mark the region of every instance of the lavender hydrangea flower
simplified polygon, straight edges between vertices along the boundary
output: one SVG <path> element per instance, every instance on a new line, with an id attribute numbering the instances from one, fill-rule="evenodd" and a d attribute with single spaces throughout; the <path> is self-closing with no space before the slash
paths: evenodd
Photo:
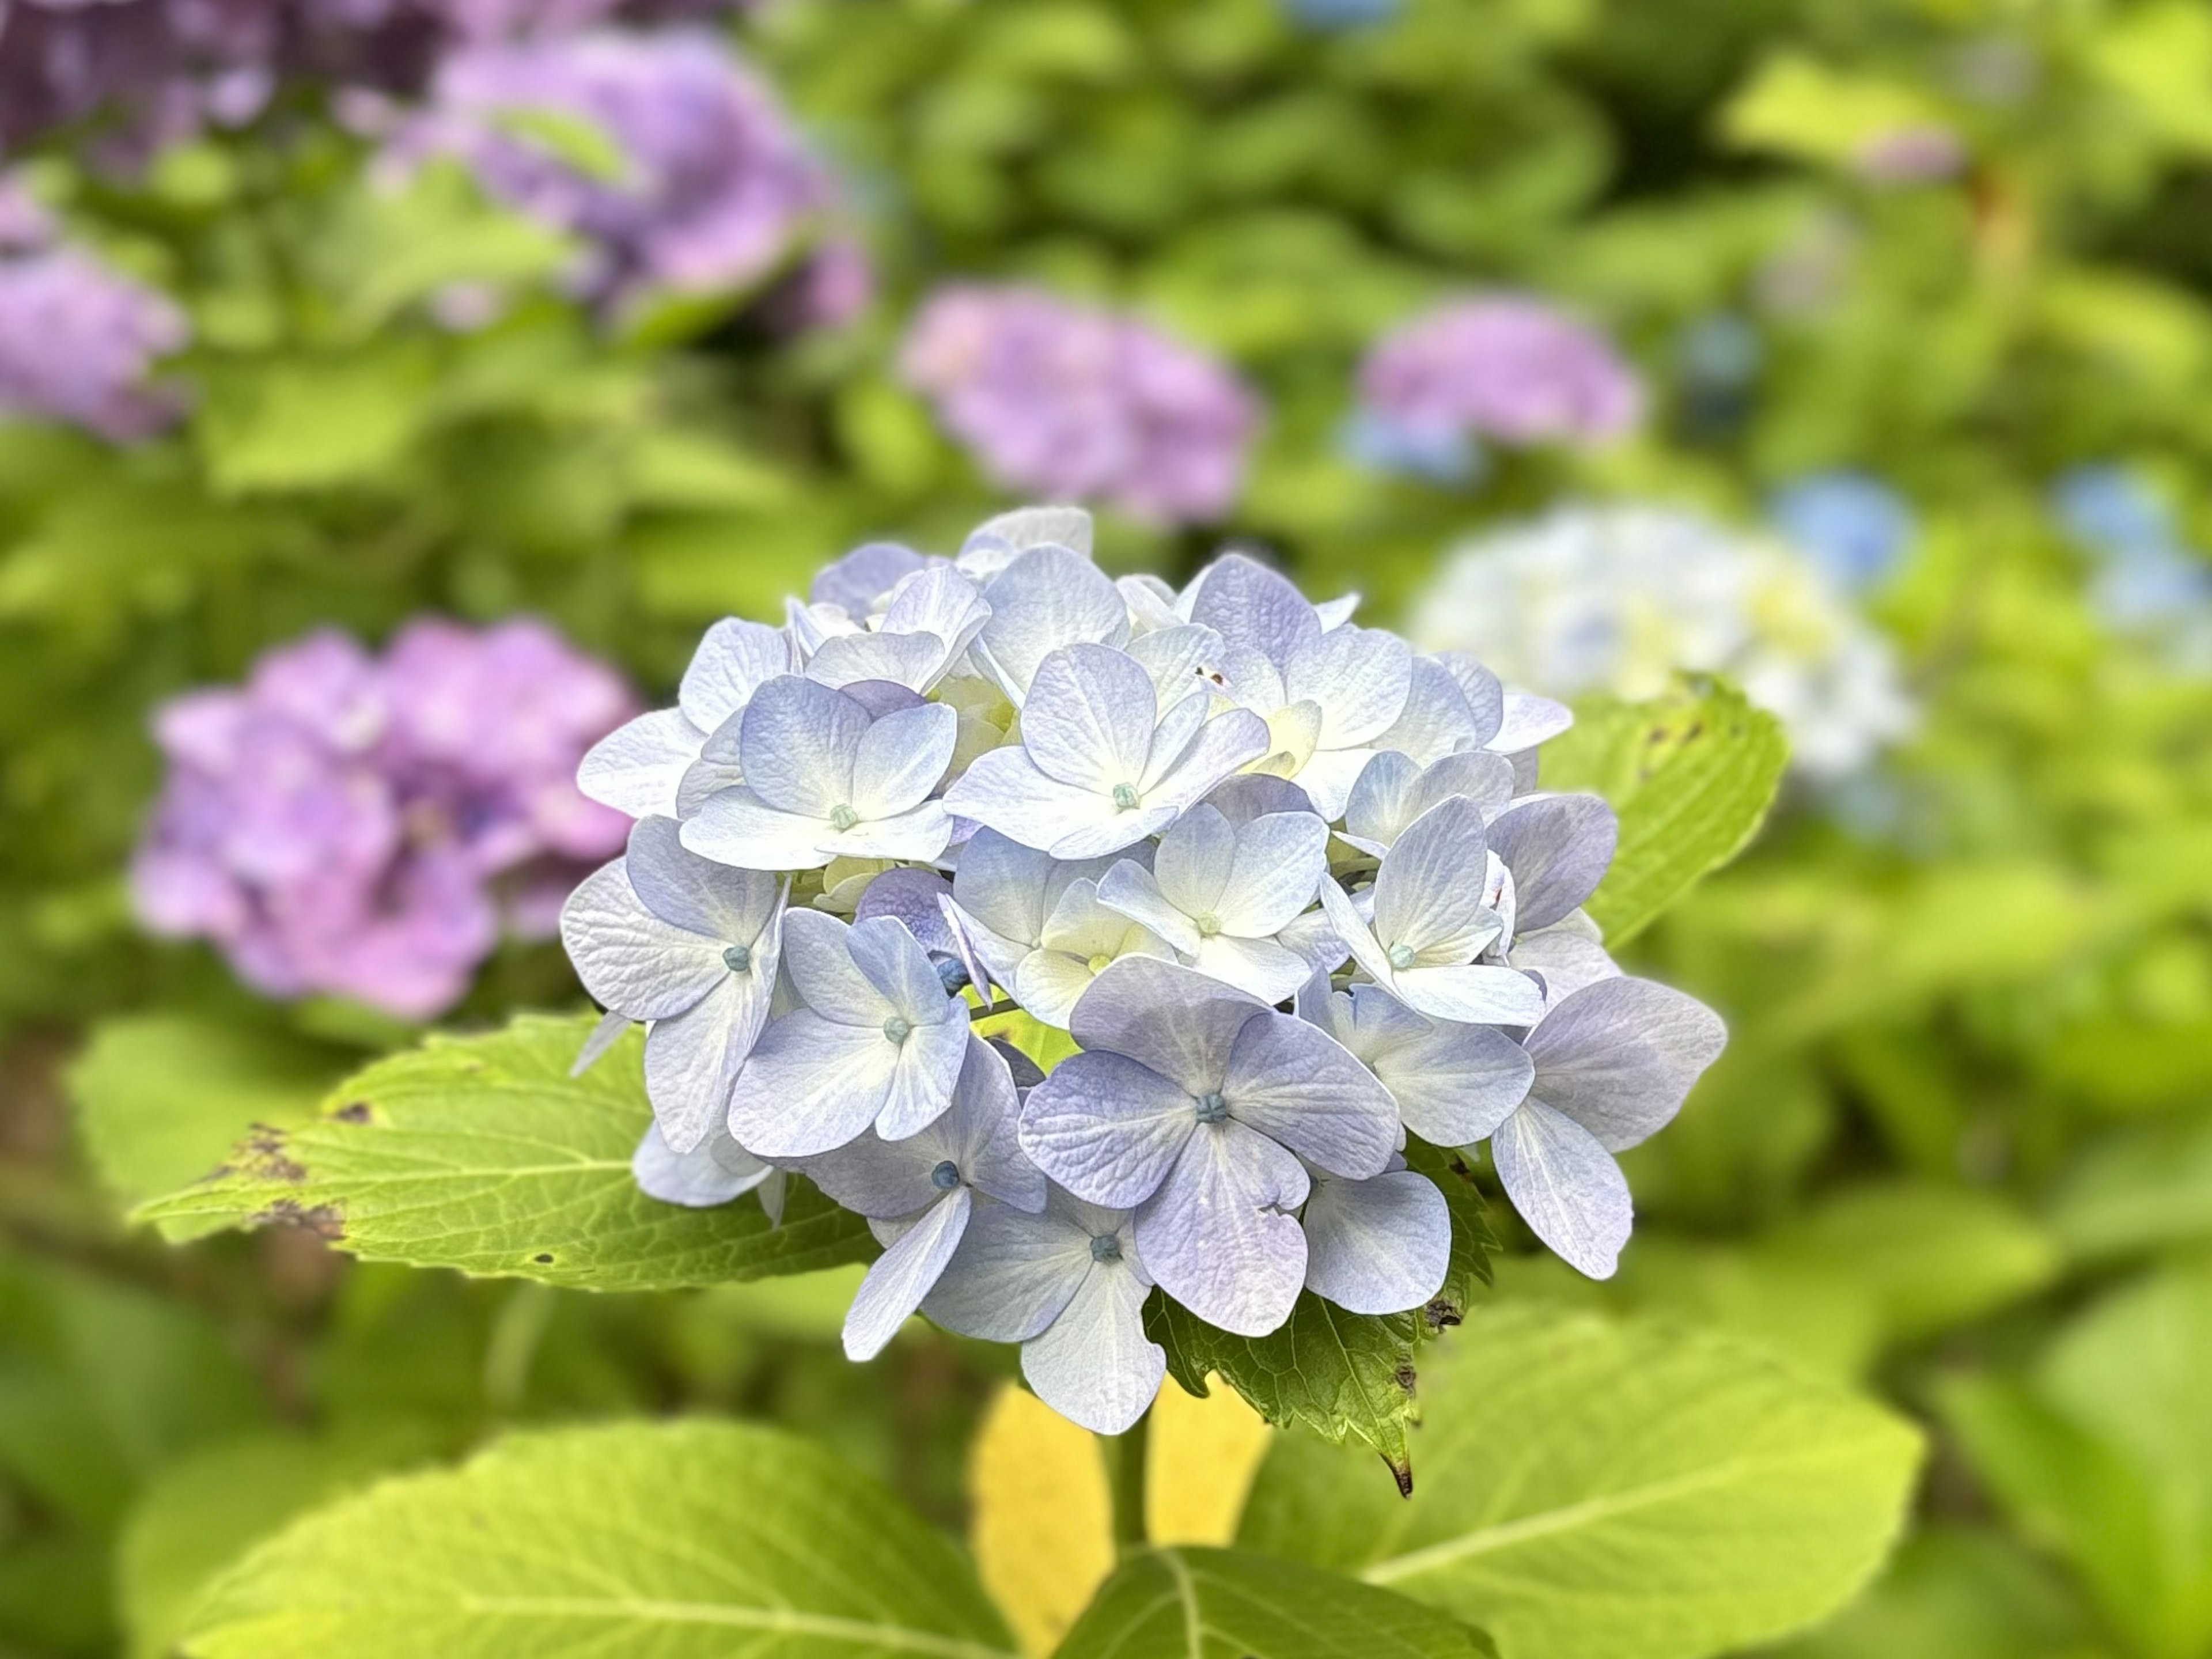
<path id="1" fill-rule="evenodd" d="M 885 917 L 848 925 L 815 910 L 792 910 L 785 920 L 782 960 L 799 1006 L 769 1024 L 740 1071 L 730 1111 L 730 1130 L 755 1155 L 771 1159 L 811 1157 L 846 1146 L 873 1126 L 895 1140 L 920 1132 L 948 1108 L 963 1063 L 967 1037 L 966 1010 L 945 991 L 925 951 L 901 923 Z"/>
<path id="2" fill-rule="evenodd" d="M 189 331 L 183 312 L 164 295 L 120 273 L 80 248 L 57 245 L 0 260 L 0 417 L 64 422 L 118 442 L 144 439 L 173 422 L 182 410 L 179 398 L 152 384 L 152 371 L 156 362 L 184 348 Z"/>
<path id="3" fill-rule="evenodd" d="M 653 34 L 593 33 L 493 41 L 458 50 L 439 65 L 425 109 L 395 140 L 396 161 L 441 154 L 460 156 L 491 195 L 538 221 L 581 239 L 582 251 L 569 279 L 578 293 L 622 308 L 654 293 L 725 293 L 756 288 L 790 261 L 835 209 L 837 191 L 825 167 L 800 139 L 768 88 L 717 41 L 707 36 L 672 31 Z M 600 135 L 610 149 L 605 165 L 592 164 L 532 125 L 563 122 Z"/>
<path id="4" fill-rule="evenodd" d="M 1488 847 L 1480 808 L 1466 797 L 1454 796 L 1433 807 L 1398 838 L 1382 860 L 1370 896 L 1372 915 L 1364 915 L 1334 878 L 1325 878 L 1319 891 L 1335 932 L 1364 971 L 1400 1000 L 1433 1018 L 1476 1024 L 1531 1025 L 1543 1012 L 1543 993 L 1538 982 L 1517 969 L 1477 960 L 1504 935 L 1504 921 L 1490 902 Z"/>
<path id="5" fill-rule="evenodd" d="M 669 1150 L 678 1156 L 693 1152 L 726 1121 L 732 1084 L 767 1022 L 779 965 L 787 884 L 775 876 L 717 865 L 684 850 L 672 819 L 649 817 L 633 828 L 624 859 L 606 866 L 579 886 L 562 911 L 562 939 L 586 990 L 610 1011 L 649 1024 L 645 1062 L 647 1092 Z"/>
<path id="6" fill-rule="evenodd" d="M 1327 866 L 1328 823 L 1310 811 L 1273 813 L 1236 826 L 1216 807 L 1200 803 L 1163 834 L 1151 870 L 1135 860 L 1119 860 L 1096 888 L 1098 904 L 1149 929 L 1198 970 L 1272 1004 L 1291 996 L 1310 974 L 1305 957 L 1280 942 L 1278 936 L 1311 906 Z"/>
<path id="7" fill-rule="evenodd" d="M 965 1233 L 976 1202 L 992 1200 L 1031 1214 L 1043 1212 L 1047 1180 L 1021 1151 L 1017 1135 L 1019 1101 L 1009 1062 L 993 1044 L 970 1035 L 950 1107 L 930 1124 L 907 1138 L 888 1140 L 872 1132 L 830 1153 L 802 1161 L 802 1170 L 837 1202 L 866 1217 L 888 1247 L 865 1279 L 844 1323 L 843 1345 L 848 1358 L 865 1361 L 879 1352 L 936 1285 Z"/>
<path id="8" fill-rule="evenodd" d="M 1281 1324 L 1305 1279 L 1306 1245 L 1292 1214 L 1310 1191 L 1303 1158 L 1352 1178 L 1382 1174 L 1397 1139 L 1397 1115 L 1385 1090 L 1325 1032 L 1199 974 L 1150 958 L 1128 958 L 1104 970 L 1075 1009 L 1070 1029 L 1082 1048 L 1031 1091 L 1022 1109 L 1022 1146 L 1053 1179 L 1087 1201 L 1134 1210 L 1134 1242 L 1148 1269 L 1177 1301 L 1224 1329 L 1258 1336 Z"/>
<path id="9" fill-rule="evenodd" d="M 981 756 L 945 795 L 945 807 L 1059 859 L 1083 859 L 1117 851 L 1165 829 L 1231 773 L 1267 750 L 1267 730 L 1255 716 L 1240 708 L 1210 715 L 1204 693 L 1194 693 L 1159 713 L 1155 684 L 1140 662 L 1103 647 L 1075 645 L 1050 653 L 1041 664 L 1022 714 L 1022 745 Z"/>
<path id="10" fill-rule="evenodd" d="M 1643 414 L 1644 395 L 1639 380 L 1605 337 L 1539 300 L 1522 296 L 1500 295 L 1449 302 L 1413 319 L 1376 343 L 1360 369 L 1361 408 L 1370 420 L 1420 436 L 1431 447 L 1454 434 L 1468 434 L 1511 447 L 1562 441 L 1588 446 L 1616 437 L 1634 428 Z"/>
<path id="11" fill-rule="evenodd" d="M 945 428 L 970 451 L 993 482 L 1007 489 L 1064 499 L 1102 501 L 1146 521 L 1170 524 L 1218 520 L 1235 501 L 1259 413 L 1255 398 L 1225 368 L 1133 318 L 1078 305 L 1034 288 L 958 285 L 940 289 L 923 303 L 907 337 L 901 364 L 908 381 L 931 400 Z"/>
<path id="12" fill-rule="evenodd" d="M 1041 1215 L 1000 1205 L 979 1205 L 964 1237 L 921 1310 L 950 1330 L 986 1340 L 1019 1342 L 1023 1375 L 1040 1398 L 1072 1421 L 1097 1433 L 1115 1436 L 1129 1429 L 1151 1405 L 1165 1376 L 1165 1351 L 1146 1336 L 1141 1310 L 1154 1282 L 1139 1259 L 1132 1217 L 1127 1211 L 1093 1205 L 1052 1185 Z"/>
<path id="13" fill-rule="evenodd" d="M 341 634 L 320 633 L 264 656 L 245 689 L 199 691 L 171 702 L 156 714 L 155 736 L 171 766 L 161 799 L 133 862 L 133 890 L 141 919 L 156 933 L 212 939 L 250 984 L 275 997 L 325 993 L 354 998 L 405 1018 L 429 1018 L 456 1001 L 507 920 L 520 927 L 533 923 L 539 882 L 568 885 L 578 861 L 597 862 L 623 845 L 622 817 L 583 799 L 570 781 L 580 753 L 633 708 L 622 681 L 536 623 L 514 623 L 480 633 L 426 620 L 401 631 L 380 661 Z"/>
<path id="14" fill-rule="evenodd" d="M 1674 1116 L 1689 1089 L 1726 1044 L 1725 1027 L 1711 1011 L 1680 993 L 1644 980 L 1613 977 L 1579 990 L 1547 1013 L 1525 1040 L 1533 1071 L 1528 1097 L 1489 1131 L 1492 1155 L 1501 1182 L 1516 1209 L 1544 1243 L 1580 1272 L 1595 1279 L 1610 1277 L 1633 1224 L 1628 1187 L 1612 1156 L 1649 1138 Z"/>
<path id="15" fill-rule="evenodd" d="M 744 783 L 713 793 L 682 827 L 684 845 L 709 858 L 750 869 L 789 871 L 818 868 L 838 857 L 929 860 L 943 850 L 952 831 L 946 804 L 930 798 L 951 760 L 957 719 L 945 704 L 916 703 L 878 715 L 860 698 L 799 677 L 782 677 L 760 688 L 740 718 L 734 750 Z M 719 732 L 702 757 L 719 759 Z"/>
<path id="16" fill-rule="evenodd" d="M 1535 753 L 1571 716 L 1455 650 L 1427 656 L 1352 621 L 1356 595 L 1316 605 L 1249 559 L 1217 561 L 1183 588 L 1100 572 L 1080 510 L 1044 507 L 994 519 L 949 554 L 873 542 L 827 568 L 778 629 L 727 621 L 709 634 L 674 708 L 628 725 L 585 763 L 595 791 L 642 814 L 626 859 L 590 878 L 568 907 L 567 939 L 585 981 L 614 1011 L 586 1045 L 584 1064 L 641 1018 L 655 1122 L 635 1162 L 647 1192 L 705 1205 L 809 1176 L 884 1244 L 847 1317 L 848 1353 L 877 1353 L 915 1310 L 954 1331 L 1022 1344 L 1024 1373 L 1048 1402 L 1102 1433 L 1126 1429 L 1160 1386 L 1164 1356 L 1144 1334 L 1148 1297 L 1243 1336 L 1279 1330 L 1301 1297 L 1321 1297 L 1352 1316 L 1402 1313 L 1435 1297 L 1453 1257 L 1454 1211 L 1410 1151 L 1487 1141 L 1537 1230 L 1581 1267 L 1610 1261 L 1620 1229 L 1608 1146 L 1669 1115 L 1715 1044 L 1717 1023 L 1686 1000 L 1629 991 L 1583 908 L 1612 857 L 1617 826 L 1602 800 L 1535 790 Z M 1077 1048 L 1050 1071 L 974 1028 L 1012 1012 L 1009 1033 L 1064 1026 Z"/>

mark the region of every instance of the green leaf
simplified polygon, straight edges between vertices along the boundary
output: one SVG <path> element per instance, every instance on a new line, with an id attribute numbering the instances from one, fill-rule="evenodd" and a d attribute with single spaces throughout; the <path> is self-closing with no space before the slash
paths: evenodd
<path id="1" fill-rule="evenodd" d="M 2095 1146 L 2080 1159 L 2051 1206 L 2048 1217 L 2059 1238 L 2074 1255 L 2085 1260 L 2102 1260 L 2212 1237 L 2212 1123 L 2154 1127 Z"/>
<path id="2" fill-rule="evenodd" d="M 185 1014 L 151 1014 L 103 1022 L 69 1072 L 68 1082 L 85 1144 L 109 1189 L 127 1203 L 137 1203 L 173 1190 L 211 1170 L 253 1125 L 287 1126 L 304 1121 L 343 1066 L 336 1051 L 301 1042 L 283 1032 L 219 1023 Z"/>
<path id="3" fill-rule="evenodd" d="M 173 1652 L 195 1599 L 211 1579 L 295 1516 L 430 1449 L 421 1433 L 394 1429 L 372 1436 L 331 1441 L 274 1431 L 222 1443 L 161 1469 L 132 1510 L 116 1552 L 117 1597 L 130 1634 L 133 1659 L 161 1659 Z"/>
<path id="4" fill-rule="evenodd" d="M 397 484 L 402 465 L 430 415 L 437 374 L 435 360 L 419 343 L 403 340 L 349 354 L 210 366 L 202 377 L 208 394 L 193 428 L 216 492 L 233 495 L 264 491 L 301 491 L 374 483 Z"/>
<path id="5" fill-rule="evenodd" d="M 1246 1509 L 1240 1543 L 1351 1574 L 1431 1603 L 1491 1631 L 1505 1653 L 1555 1659 L 1695 1659 L 1790 1633 L 1848 1601 L 1878 1566 L 1900 1527 L 1919 1456 L 1919 1437 L 1908 1425 L 1847 1390 L 1805 1377 L 1735 1340 L 1665 1326 L 1518 1307 L 1488 1311 L 1423 1375 L 1422 1484 L 1403 1505 L 1323 1445 L 1289 1437 L 1270 1453 Z"/>
<path id="6" fill-rule="evenodd" d="M 1264 1338 L 1241 1337 L 1208 1325 L 1162 1295 L 1152 1297 L 1145 1309 L 1147 1333 L 1165 1349 L 1170 1373 L 1189 1394 L 1206 1395 L 1209 1374 L 1218 1374 L 1273 1425 L 1303 1424 L 1336 1445 L 1356 1439 L 1382 1456 L 1401 1492 L 1411 1490 L 1413 1474 L 1409 1437 L 1418 1376 L 1417 1351 L 1424 1342 L 1463 1321 L 1490 1279 L 1489 1256 L 1497 1249 L 1479 1191 L 1458 1156 L 1410 1139 L 1406 1152 L 1408 1165 L 1430 1176 L 1443 1192 L 1454 1220 L 1451 1259 L 1443 1288 L 1424 1309 L 1385 1316 L 1350 1314 L 1309 1291 L 1300 1295 L 1285 1325 Z"/>
<path id="7" fill-rule="evenodd" d="M 630 1424 L 513 1437 L 459 1468 L 393 1480 L 307 1517 L 249 1555 L 198 1604 L 182 1645 L 196 1659 L 385 1659 L 395 1651 L 501 1659 L 719 1659 L 739 1652 L 761 1659 L 874 1659 L 896 1654 L 933 1659 L 1011 1659 L 1012 1644 L 964 1558 L 892 1498 L 823 1450 L 778 1431 L 696 1419 L 661 1425 Z"/>
<path id="8" fill-rule="evenodd" d="M 620 184 L 629 173 L 629 163 L 621 146 L 603 127 L 591 121 L 551 107 L 514 106 L 495 112 L 492 125 L 543 149 L 550 156 L 592 180 L 604 184 Z"/>
<path id="9" fill-rule="evenodd" d="M 875 1249 L 865 1223 L 805 1188 L 794 1191 L 780 1228 L 750 1199 L 698 1210 L 653 1200 L 635 1188 L 629 1159 L 650 1118 L 635 1036 L 580 1078 L 568 1074 L 592 1022 L 526 1016 L 500 1032 L 465 1038 L 434 1036 L 421 1048 L 380 1060 L 338 1087 L 311 1122 L 249 1135 L 216 1176 L 141 1207 L 139 1217 L 163 1224 L 304 1224 L 361 1257 L 605 1291 L 669 1289 L 805 1272 L 866 1258 Z"/>
<path id="10" fill-rule="evenodd" d="M 1763 822 L 1788 763 L 1788 745 L 1778 721 L 1730 687 L 1713 682 L 1643 705 L 1600 699 L 1578 708 L 1576 727 L 1545 750 L 1542 776 L 1547 789 L 1595 791 L 1612 803 L 1621 821 L 1619 848 L 1607 876 L 1587 907 L 1614 946 L 1632 937 L 1703 877 L 1741 852 Z"/>
<path id="11" fill-rule="evenodd" d="M 1766 62 L 1721 112 L 1725 138 L 1739 148 L 1770 151 L 1800 159 L 1838 164 L 1850 164 L 1868 144 L 1901 130 L 1945 125 L 1942 106 L 1907 82 L 1838 73 L 1796 52 L 1784 52 Z"/>
<path id="12" fill-rule="evenodd" d="M 1901 1547 L 1889 1570 L 1854 1607 L 1814 1634 L 1775 1651 L 1770 1659 L 2083 1659 L 2093 1651 L 2084 1616 L 2057 1576 L 2020 1544 L 1996 1530 L 1938 1522 L 1918 1531 Z"/>
<path id="13" fill-rule="evenodd" d="M 1496 1650 L 1480 1632 L 1406 1598 L 1298 1565 L 1240 1551 L 1184 1547 L 1146 1551 L 1125 1562 L 1103 1585 L 1055 1651 L 1054 1659 L 1448 1659 L 1495 1656 Z"/>

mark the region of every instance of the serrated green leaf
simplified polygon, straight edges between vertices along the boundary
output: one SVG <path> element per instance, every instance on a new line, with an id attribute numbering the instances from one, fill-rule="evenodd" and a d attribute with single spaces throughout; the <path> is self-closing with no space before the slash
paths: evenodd
<path id="1" fill-rule="evenodd" d="M 1352 1315 L 1309 1291 L 1301 1294 L 1285 1325 L 1266 1337 L 1247 1338 L 1220 1331 L 1158 1294 L 1146 1305 L 1146 1329 L 1165 1350 L 1170 1373 L 1188 1393 L 1205 1395 L 1210 1373 L 1227 1382 L 1273 1425 L 1303 1424 L 1336 1445 L 1352 1438 L 1370 1447 L 1384 1460 L 1401 1491 L 1409 1489 L 1413 1478 L 1409 1438 L 1420 1344 L 1463 1321 L 1491 1278 L 1489 1256 L 1497 1249 L 1479 1191 L 1456 1155 L 1409 1139 L 1406 1154 L 1409 1166 L 1430 1176 L 1443 1193 L 1453 1218 L 1452 1252 L 1444 1286 L 1424 1309 L 1389 1316 Z"/>
<path id="2" fill-rule="evenodd" d="M 1480 1632 L 1401 1596 L 1304 1566 L 1242 1551 L 1182 1547 L 1146 1551 L 1125 1562 L 1103 1585 L 1054 1653 L 1054 1659 L 1479 1659 L 1497 1650 Z"/>
<path id="3" fill-rule="evenodd" d="M 500 1032 L 465 1038 L 434 1036 L 421 1048 L 380 1060 L 335 1090 L 319 1116 L 296 1128 L 256 1131 L 215 1176 L 141 1207 L 139 1217 L 162 1224 L 305 1224 L 357 1256 L 599 1290 L 672 1289 L 809 1271 L 866 1258 L 875 1249 L 864 1222 L 804 1187 L 794 1191 L 780 1228 L 750 1199 L 709 1209 L 690 1209 L 647 1198 L 631 1178 L 630 1157 L 650 1118 L 635 1037 L 580 1078 L 568 1075 L 592 1022 L 526 1016 Z"/>
<path id="4" fill-rule="evenodd" d="M 1789 748 L 1779 722 L 1732 688 L 1715 682 L 1642 705 L 1601 699 L 1577 708 L 1577 727 L 1545 750 L 1541 778 L 1547 789 L 1595 791 L 1611 802 L 1620 817 L 1620 842 L 1612 866 L 1587 907 L 1613 945 L 1630 939 L 1706 874 L 1740 852 L 1762 824 L 1787 765 Z"/>
<path id="5" fill-rule="evenodd" d="M 240 1136 L 256 1123 L 282 1126 L 305 1121 L 343 1067 L 337 1051 L 300 1042 L 280 1031 L 247 1029 L 181 1014 L 151 1014 L 103 1022 L 69 1072 L 68 1083 L 83 1140 L 109 1189 L 126 1203 L 137 1203 L 173 1190 L 211 1170 Z"/>
<path id="6" fill-rule="evenodd" d="M 660 1425 L 632 1424 L 512 1437 L 459 1468 L 393 1480 L 301 1521 L 240 1562 L 197 1606 L 182 1645 L 196 1659 L 382 1659 L 399 1650 L 454 1659 L 719 1659 L 738 1651 L 760 1659 L 875 1659 L 897 1654 L 934 1659 L 1012 1659 L 1012 1642 L 964 1558 L 887 1493 L 822 1449 L 781 1431 L 696 1419 Z"/>
<path id="7" fill-rule="evenodd" d="M 1246 1510 L 1239 1543 L 1346 1572 L 1440 1607 L 1492 1632 L 1504 1653 L 1554 1659 L 1695 1659 L 1788 1634 L 1831 1613 L 1856 1592 L 1880 1564 L 1902 1522 L 1919 1455 L 1919 1437 L 1907 1424 L 1849 1391 L 1801 1376 L 1735 1340 L 1665 1326 L 1522 1307 L 1488 1312 L 1438 1354 L 1423 1374 L 1422 1482 L 1402 1505 L 1335 1450 L 1290 1437 L 1271 1452 Z"/>

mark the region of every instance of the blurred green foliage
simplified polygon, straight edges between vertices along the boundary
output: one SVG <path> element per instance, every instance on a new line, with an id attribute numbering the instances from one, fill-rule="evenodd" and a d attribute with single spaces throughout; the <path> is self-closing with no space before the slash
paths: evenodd
<path id="1" fill-rule="evenodd" d="M 909 1339 L 865 1371 L 835 1353 L 842 1287 L 810 1279 L 648 1299 L 338 1265 L 305 1232 L 163 1249 L 118 1212 L 210 1165 L 246 1122 L 301 1114 L 326 1081 L 412 1035 L 350 1008 L 256 1005 L 204 951 L 151 945 L 132 927 L 120 872 L 157 781 L 148 711 L 320 622 L 379 635 L 413 612 L 540 613 L 665 692 L 704 621 L 773 608 L 821 559 L 877 532 L 941 549 L 999 503 L 890 368 L 911 302 L 948 276 L 1021 276 L 1135 306 L 1231 358 L 1266 395 L 1269 421 L 1234 522 L 1173 537 L 1109 520 L 1104 556 L 1177 574 L 1230 536 L 1268 543 L 1320 593 L 1357 586 L 1389 620 L 1456 535 L 1571 494 L 1659 495 L 1747 517 L 1772 485 L 1810 466 L 1866 467 L 1912 501 L 1922 532 L 1872 611 L 1899 643 L 1924 712 L 1921 735 L 1841 799 L 1795 787 L 1753 850 L 1639 936 L 1628 955 L 1726 1013 L 1733 1043 L 1676 1125 L 1627 1159 L 1640 1222 L 1618 1281 L 1589 1286 L 1508 1236 L 1495 1295 L 1674 1312 L 1753 1337 L 1814 1370 L 1872 1382 L 1937 1437 L 1919 1529 L 1859 1607 L 1790 1650 L 1798 1659 L 2193 1658 L 2212 1650 L 2212 690 L 2100 623 L 2044 495 L 2062 468 L 2117 458 L 2138 466 L 2212 536 L 2212 15 L 2187 0 L 2012 5 L 1989 0 L 1418 0 L 1371 30 L 1309 33 L 1270 0 L 781 0 L 739 37 L 856 181 L 884 295 L 854 328 L 790 338 L 739 304 L 666 312 L 617 336 L 545 285 L 562 249 L 437 169 L 398 193 L 373 185 L 361 147 L 312 122 L 178 149 L 135 181 L 88 174 L 57 149 L 33 173 L 74 228 L 189 309 L 196 410 L 173 434 L 130 450 L 21 423 L 0 435 L 0 1652 L 155 1654 L 198 1573 L 313 1497 L 515 1421 L 707 1405 L 780 1418 L 953 1518 L 960 1441 L 997 1359 L 951 1340 Z M 1364 471 L 1334 447 L 1364 344 L 1431 297 L 1486 284 L 1540 289 L 1608 324 L 1654 383 L 1646 434 L 1601 454 L 1516 454 L 1472 494 Z M 459 1023 L 578 1001 L 557 955 L 516 947 L 488 967 Z M 1888 185 L 1868 176 L 1869 143 L 1914 125 L 1946 128 L 1963 149 L 1954 178 Z M 498 284 L 517 297 L 485 327 L 443 327 L 428 301 L 455 283 Z M 1597 776 L 1614 711 L 1591 708 L 1574 755 Z M 1717 329 L 1751 342 L 1738 374 L 1708 362 Z"/>

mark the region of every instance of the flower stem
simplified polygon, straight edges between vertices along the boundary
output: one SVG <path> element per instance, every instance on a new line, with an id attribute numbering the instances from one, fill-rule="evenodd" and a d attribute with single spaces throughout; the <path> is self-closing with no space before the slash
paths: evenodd
<path id="1" fill-rule="evenodd" d="M 1110 1467 L 1114 1539 L 1119 1552 L 1125 1554 L 1144 1547 L 1146 1540 L 1146 1510 L 1149 1428 L 1149 1411 L 1121 1435 L 1107 1441 Z"/>

